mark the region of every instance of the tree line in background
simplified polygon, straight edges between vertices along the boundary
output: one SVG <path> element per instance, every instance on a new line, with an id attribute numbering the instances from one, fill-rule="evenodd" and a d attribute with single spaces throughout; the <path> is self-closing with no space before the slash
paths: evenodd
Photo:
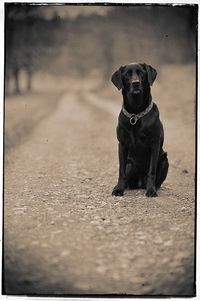
<path id="1" fill-rule="evenodd" d="M 59 28 L 59 20 L 56 15 L 50 20 L 45 19 L 41 12 L 41 7 L 34 5 L 20 5 L 8 4 L 6 7 L 5 31 L 6 61 L 6 86 L 9 91 L 9 84 L 12 77 L 14 79 L 15 85 L 14 93 L 20 93 L 20 74 L 23 69 L 27 76 L 27 91 L 31 90 L 32 84 L 32 77 L 35 72 L 48 65 L 50 59 L 55 55 L 57 50 L 55 30 Z"/>
<path id="2" fill-rule="evenodd" d="M 15 86 L 13 93 L 20 93 L 20 72 L 25 71 L 27 79 L 27 90 L 31 90 L 32 78 L 34 73 L 41 70 L 55 75 L 85 76 L 93 72 L 98 72 L 106 80 L 109 78 L 113 70 L 121 64 L 134 61 L 144 62 L 145 61 L 152 64 L 175 63 L 186 63 L 190 61 L 194 61 L 196 57 L 196 40 L 197 6 L 174 7 L 158 6 L 114 6 L 104 15 L 90 14 L 92 15 L 79 15 L 75 18 L 60 18 L 56 11 L 50 18 L 46 17 L 45 12 L 47 6 L 30 5 L 26 4 L 6 4 L 5 34 L 6 56 L 6 89 L 9 90 L 10 79 L 14 80 Z"/>

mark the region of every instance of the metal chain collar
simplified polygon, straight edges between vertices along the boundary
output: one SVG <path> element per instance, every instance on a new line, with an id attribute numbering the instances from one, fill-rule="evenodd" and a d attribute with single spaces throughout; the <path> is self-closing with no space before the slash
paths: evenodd
<path id="1" fill-rule="evenodd" d="M 151 110 L 153 106 L 153 102 L 151 102 L 149 106 L 143 111 L 137 114 L 132 113 L 134 114 L 132 114 L 127 111 L 126 110 L 123 105 L 122 107 L 122 111 L 126 117 L 128 117 L 130 119 L 130 123 L 133 125 L 135 125 L 138 120 L 144 116 Z"/>

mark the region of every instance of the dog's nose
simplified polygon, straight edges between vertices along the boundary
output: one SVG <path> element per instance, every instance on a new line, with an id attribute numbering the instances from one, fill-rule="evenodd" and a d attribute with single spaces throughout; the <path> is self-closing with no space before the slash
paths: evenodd
<path id="1" fill-rule="evenodd" d="M 132 83 L 137 85 L 138 84 L 141 82 L 137 79 L 133 79 L 135 80 L 132 80 Z"/>

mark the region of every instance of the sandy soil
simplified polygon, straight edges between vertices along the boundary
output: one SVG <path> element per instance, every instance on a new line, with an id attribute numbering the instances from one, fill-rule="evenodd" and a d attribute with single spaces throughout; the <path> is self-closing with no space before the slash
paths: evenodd
<path id="1" fill-rule="evenodd" d="M 111 197 L 112 188 L 116 184 L 118 167 L 117 150 L 117 141 L 115 135 L 116 120 L 115 113 L 121 106 L 119 93 L 111 84 L 102 91 L 93 93 L 87 83 L 80 89 L 68 89 L 60 99 L 58 106 L 40 122 L 33 127 L 24 141 L 7 152 L 8 160 L 5 167 L 4 230 L 4 293 L 9 294 L 123 294 L 140 295 L 194 295 L 194 210 L 195 206 L 194 177 L 194 143 L 195 65 L 186 66 L 166 66 L 160 70 L 158 79 L 152 90 L 153 97 L 158 106 L 165 129 L 165 149 L 168 153 L 170 164 L 168 177 L 161 189 L 157 198 L 152 199 L 146 198 L 144 190 L 128 191 L 120 198 Z M 7 106 L 7 124 L 10 123 L 14 111 Z M 13 103 L 17 111 L 17 98 Z M 11 135 L 12 129 L 7 128 Z M 101 108 L 95 103 L 101 103 Z M 90 101 L 92 96 L 95 102 Z"/>

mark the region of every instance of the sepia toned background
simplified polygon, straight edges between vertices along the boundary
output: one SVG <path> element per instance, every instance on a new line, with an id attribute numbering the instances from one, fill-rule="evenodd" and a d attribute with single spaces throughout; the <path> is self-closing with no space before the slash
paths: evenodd
<path id="1" fill-rule="evenodd" d="M 194 262 L 195 177 L 196 47 L 197 6 L 149 6 L 38 5 L 5 4 L 5 94 L 4 221 L 4 257 L 3 290 L 5 294 L 79 294 L 83 295 L 96 294 L 164 295 L 193 296 L 195 291 Z M 157 78 L 152 89 L 153 101 L 158 105 L 165 132 L 164 148 L 168 154 L 170 165 L 168 177 L 161 188 L 158 198 L 146 199 L 144 190 L 128 191 L 120 198 L 110 197 L 117 180 L 118 166 L 116 133 L 117 116 L 121 109 L 122 97 L 110 80 L 113 72 L 121 66 L 132 62 L 151 64 L 158 72 Z"/>

